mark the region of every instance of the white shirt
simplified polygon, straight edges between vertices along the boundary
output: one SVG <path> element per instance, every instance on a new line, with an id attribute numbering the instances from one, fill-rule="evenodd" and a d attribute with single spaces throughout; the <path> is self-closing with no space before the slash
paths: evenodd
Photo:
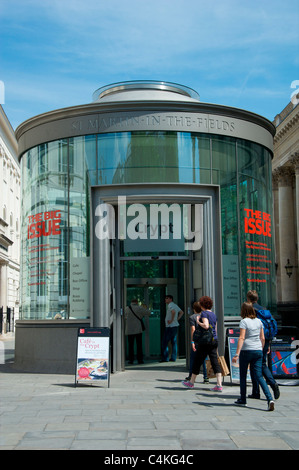
<path id="1" fill-rule="evenodd" d="M 262 344 L 260 338 L 260 331 L 263 326 L 261 321 L 257 318 L 252 319 L 247 317 L 241 320 L 239 327 L 246 330 L 245 333 L 245 339 L 241 350 L 262 350 Z"/>
<path id="2" fill-rule="evenodd" d="M 170 302 L 168 305 L 168 306 L 165 319 L 165 326 L 168 327 L 174 327 L 179 326 L 178 318 L 178 314 L 181 310 L 174 302 Z M 175 310 L 175 314 L 173 322 L 169 324 L 168 323 L 172 318 L 172 310 Z"/>

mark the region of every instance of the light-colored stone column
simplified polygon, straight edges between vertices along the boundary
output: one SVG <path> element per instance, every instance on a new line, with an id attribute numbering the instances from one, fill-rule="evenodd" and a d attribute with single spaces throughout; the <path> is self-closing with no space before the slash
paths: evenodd
<path id="1" fill-rule="evenodd" d="M 295 183 L 296 187 L 295 198 L 296 196 L 295 203 L 296 226 L 297 228 L 297 256 L 296 263 L 297 267 L 299 267 L 299 153 L 296 152 L 295 155 L 293 155 L 291 159 L 291 163 L 293 166 L 295 173 Z M 296 268 L 295 270 L 297 277 L 297 287 L 298 285 L 298 268 Z"/>
<path id="2" fill-rule="evenodd" d="M 4 263 L 0 265 L 0 292 L 1 296 L 0 301 L 0 307 L 3 307 L 3 319 L 2 332 L 1 331 L 0 330 L 0 334 L 2 333 L 6 333 L 6 327 L 7 321 L 6 323 L 7 305 L 7 265 L 8 264 Z"/>
<path id="3" fill-rule="evenodd" d="M 294 173 L 291 167 L 281 167 L 279 174 L 279 192 L 278 197 L 279 201 L 279 231 L 280 253 L 281 288 L 282 298 L 282 302 L 289 302 L 298 300 L 296 273 L 294 267 L 292 277 L 287 276 L 285 268 L 288 258 L 293 266 L 296 262 L 295 235 L 294 202 L 293 204 L 293 185 Z"/>
<path id="4" fill-rule="evenodd" d="M 278 191 L 279 171 L 275 169 L 272 174 L 272 181 L 273 203 L 273 225 L 274 229 L 273 234 L 275 242 L 275 263 L 277 264 L 276 277 L 276 285 L 277 301 L 281 303 L 281 275 L 280 254 L 280 250 L 279 227 L 279 195 Z"/>

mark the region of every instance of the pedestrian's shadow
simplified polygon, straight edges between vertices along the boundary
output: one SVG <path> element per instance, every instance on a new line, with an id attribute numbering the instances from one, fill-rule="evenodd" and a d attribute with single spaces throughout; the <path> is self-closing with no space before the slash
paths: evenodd
<path id="1" fill-rule="evenodd" d="M 211 402 L 203 401 L 196 401 L 192 403 L 195 405 L 204 406 L 208 408 L 219 407 L 232 407 L 236 409 L 248 410 L 267 411 L 267 410 L 254 406 L 250 406 L 250 403 L 247 402 L 247 406 L 241 406 L 234 403 L 234 401 L 240 397 L 240 395 L 233 395 L 231 394 L 227 395 L 223 392 L 219 393 L 214 393 L 213 395 L 206 393 L 199 393 L 195 394 L 197 395 L 201 398 L 207 397 L 207 398 L 211 399 L 211 397 L 215 397 L 222 398 L 230 401 L 221 401 L 223 402 L 216 401 L 212 403 Z M 266 403 L 266 400 L 262 400 L 261 399 L 262 403 Z"/>
<path id="2" fill-rule="evenodd" d="M 181 383 L 182 381 L 182 379 L 158 379 L 157 377 L 156 381 L 159 382 L 175 383 Z"/>

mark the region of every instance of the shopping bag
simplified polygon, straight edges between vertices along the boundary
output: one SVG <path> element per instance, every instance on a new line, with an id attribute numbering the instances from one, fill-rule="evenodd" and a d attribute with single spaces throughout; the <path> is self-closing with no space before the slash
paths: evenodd
<path id="1" fill-rule="evenodd" d="M 222 376 L 226 376 L 229 375 L 230 372 L 226 363 L 224 356 L 218 356 L 218 361 L 221 368 L 221 372 Z M 209 378 L 215 378 L 216 376 L 213 370 L 211 363 L 209 359 L 206 360 L 207 376 Z"/>
<path id="2" fill-rule="evenodd" d="M 210 378 L 215 378 L 216 376 L 213 370 L 211 363 L 209 359 L 206 360 L 207 377 Z"/>
<path id="3" fill-rule="evenodd" d="M 230 372 L 225 360 L 224 356 L 218 356 L 218 361 L 221 367 L 222 375 L 222 376 L 226 376 L 230 374 Z"/>

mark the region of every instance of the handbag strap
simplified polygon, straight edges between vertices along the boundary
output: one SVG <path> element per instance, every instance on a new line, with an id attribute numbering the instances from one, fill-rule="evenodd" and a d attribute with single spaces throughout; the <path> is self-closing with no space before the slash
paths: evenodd
<path id="1" fill-rule="evenodd" d="M 142 323 L 142 318 L 140 318 L 136 315 L 131 306 L 129 306 L 130 309 L 136 318 Z"/>

